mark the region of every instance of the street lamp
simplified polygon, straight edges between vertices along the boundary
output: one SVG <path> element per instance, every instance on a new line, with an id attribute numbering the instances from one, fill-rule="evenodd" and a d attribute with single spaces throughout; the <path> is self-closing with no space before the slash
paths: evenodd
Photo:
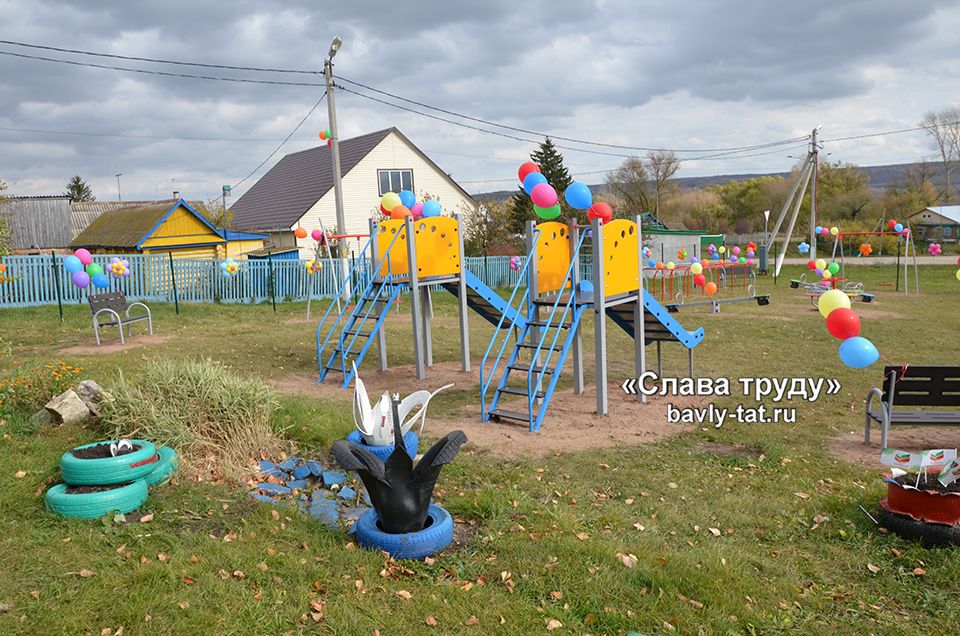
<path id="1" fill-rule="evenodd" d="M 343 237 L 346 233 L 346 226 L 344 214 L 341 180 L 341 167 L 339 149 L 339 138 L 337 126 L 333 76 L 333 65 L 332 61 L 342 45 L 342 39 L 337 35 L 332 41 L 326 58 L 324 62 L 324 72 L 326 83 L 326 96 L 328 107 L 328 115 L 330 131 L 334 193 L 337 227 L 337 234 Z M 340 260 L 341 280 L 346 281 L 349 275 L 348 267 L 344 248 L 347 242 L 342 239 L 338 243 L 338 256 Z M 345 286 L 344 291 L 345 296 L 349 296 L 349 291 Z"/>
<path id="2" fill-rule="evenodd" d="M 120 187 L 120 177 L 124 173 L 117 173 L 115 176 L 117 180 L 118 194 L 118 201 L 122 201 Z"/>

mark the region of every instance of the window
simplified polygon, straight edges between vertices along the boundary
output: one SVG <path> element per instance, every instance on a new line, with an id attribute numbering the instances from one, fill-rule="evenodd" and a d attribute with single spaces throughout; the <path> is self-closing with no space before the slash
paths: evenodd
<path id="1" fill-rule="evenodd" d="M 379 193 L 381 196 L 387 192 L 399 192 L 403 190 L 408 190 L 413 191 L 413 176 L 411 168 L 401 170 L 378 170 L 379 188 Z"/>

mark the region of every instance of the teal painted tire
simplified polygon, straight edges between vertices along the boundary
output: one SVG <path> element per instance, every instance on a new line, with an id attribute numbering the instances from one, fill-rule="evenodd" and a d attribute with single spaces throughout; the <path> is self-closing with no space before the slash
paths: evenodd
<path id="1" fill-rule="evenodd" d="M 72 451 L 104 443 L 108 444 L 116 440 L 107 440 L 77 447 L 63 454 L 61 461 L 62 480 L 68 485 L 110 485 L 131 482 L 144 477 L 154 470 L 159 459 L 156 447 L 152 442 L 141 440 L 128 440 L 135 446 L 140 446 L 136 451 L 115 457 L 80 459 L 73 455 Z"/>
<path id="2" fill-rule="evenodd" d="M 50 488 L 45 495 L 45 505 L 48 510 L 62 517 L 90 519 L 97 519 L 109 513 L 128 513 L 138 508 L 146 502 L 148 494 L 147 484 L 142 479 L 107 491 L 78 494 L 70 494 L 66 493 L 67 484 L 61 483 Z"/>
<path id="3" fill-rule="evenodd" d="M 162 484 L 169 480 L 176 471 L 178 467 L 178 457 L 175 451 L 171 447 L 165 446 L 161 446 L 157 452 L 159 459 L 152 471 L 142 478 L 149 486 L 153 486 Z"/>

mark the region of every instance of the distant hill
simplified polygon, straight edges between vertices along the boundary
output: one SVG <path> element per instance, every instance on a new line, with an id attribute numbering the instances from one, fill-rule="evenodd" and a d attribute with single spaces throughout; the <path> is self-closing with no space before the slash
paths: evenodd
<path id="1" fill-rule="evenodd" d="M 868 175 L 870 179 L 869 184 L 871 189 L 882 190 L 900 184 L 904 179 L 906 172 L 910 167 L 918 164 L 908 163 L 874 166 L 861 166 L 860 169 Z M 676 178 L 675 182 L 685 189 L 697 189 L 730 181 L 742 181 L 764 176 L 779 176 L 788 177 L 790 172 L 779 172 L 775 173 L 748 173 Z M 475 199 L 489 199 L 497 201 L 503 201 L 509 199 L 517 190 L 488 192 L 474 195 Z M 942 164 L 931 162 L 926 166 L 935 184 L 942 183 L 943 178 Z M 606 184 L 589 185 L 592 192 L 596 194 L 603 194 L 606 190 Z"/>

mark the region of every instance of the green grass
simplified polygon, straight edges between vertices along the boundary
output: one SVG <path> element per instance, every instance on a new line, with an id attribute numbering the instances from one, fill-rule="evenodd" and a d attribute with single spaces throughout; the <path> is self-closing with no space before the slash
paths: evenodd
<path id="1" fill-rule="evenodd" d="M 97 439 L 96 431 L 80 428 L 30 428 L 23 413 L 7 418 L 0 443 L 0 557 L 7 575 L 0 578 L 0 603 L 12 606 L 0 616 L 0 633 L 84 633 L 124 627 L 124 634 L 303 633 L 347 634 L 472 633 L 543 633 L 550 618 L 564 625 L 552 633 L 662 633 L 673 625 L 676 633 L 910 634 L 947 632 L 960 618 L 954 579 L 960 565 L 960 550 L 928 550 L 879 533 L 858 506 L 873 510 L 883 489 L 876 474 L 826 455 L 825 439 L 861 427 L 863 394 L 881 378 L 879 365 L 861 372 L 843 368 L 821 318 L 787 280 L 801 271 L 794 267 L 775 285 L 764 279 L 760 291 L 772 293 L 772 305 L 726 304 L 718 316 L 687 308 L 677 316 L 688 329 L 703 325 L 707 336 L 695 354 L 699 375 L 837 377 L 842 393 L 798 406 L 798 425 L 739 425 L 699 429 L 650 446 L 505 461 L 483 452 L 465 452 L 443 472 L 436 494 L 472 537 L 464 547 L 447 551 L 432 563 L 405 563 L 411 572 L 383 577 L 384 557 L 348 547 L 348 535 L 328 531 L 286 507 L 256 506 L 232 484 L 180 483 L 153 491 L 145 509 L 155 520 L 145 524 L 60 521 L 45 512 L 37 489 L 57 474 L 58 458 L 68 447 Z M 185 305 L 177 317 L 171 307 L 155 307 L 155 328 L 167 341 L 114 354 L 68 355 L 59 350 L 93 341 L 87 308 L 69 306 L 63 326 L 54 307 L 0 313 L 0 337 L 12 343 L 14 355 L 0 358 L 4 368 L 62 358 L 83 368 L 82 375 L 112 385 L 120 370 L 135 382 L 150 360 L 216 359 L 246 375 L 268 379 L 315 372 L 314 333 L 302 321 L 303 305 L 225 306 Z M 947 364 L 960 358 L 960 288 L 950 267 L 923 267 L 920 298 L 899 296 L 879 282 L 893 282 L 894 268 L 862 267 L 855 271 L 879 297 L 873 305 L 855 305 L 867 336 L 891 363 Z M 352 427 L 349 392 L 340 401 L 285 397 L 272 417 L 305 452 L 323 453 Z M 436 296 L 435 359 L 456 360 L 455 306 L 449 297 Z M 458 387 L 431 406 L 432 431 L 445 433 L 444 421 L 478 400 L 473 387 Z M 610 380 L 630 374 L 632 342 L 610 325 Z M 410 364 L 409 321 L 389 322 L 390 365 Z M 697 452 L 704 441 L 758 448 L 758 457 L 718 457 Z M 492 329 L 471 315 L 471 349 L 477 365 Z M 676 347 L 664 347 L 664 371 L 683 375 L 687 356 Z M 318 624 L 311 617 L 310 599 L 323 600 L 325 616 Z M 722 408 L 751 400 L 736 396 L 717 401 Z M 636 555 L 636 566 L 625 567 L 616 553 Z"/>

